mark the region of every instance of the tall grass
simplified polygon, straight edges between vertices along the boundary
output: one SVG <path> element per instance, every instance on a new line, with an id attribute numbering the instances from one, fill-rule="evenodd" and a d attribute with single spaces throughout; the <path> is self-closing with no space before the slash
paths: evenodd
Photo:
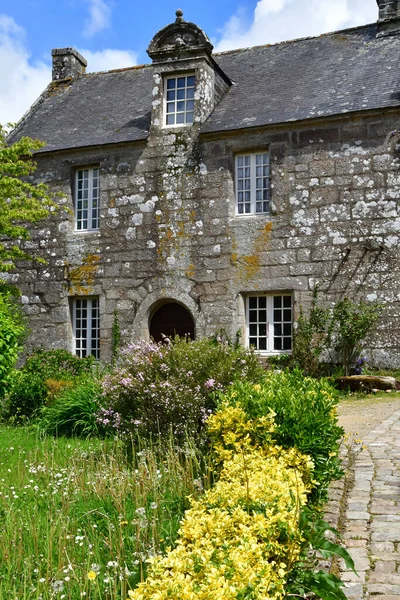
<path id="1" fill-rule="evenodd" d="M 0 427 L 0 598 L 32 600 L 56 598 L 78 599 L 82 597 L 112 600 L 126 597 L 129 590 L 144 578 L 148 559 L 174 544 L 180 520 L 188 504 L 188 495 L 197 497 L 207 482 L 207 468 L 201 455 L 189 441 L 182 447 L 177 447 L 173 440 L 141 448 L 135 443 L 127 459 L 126 447 L 117 440 L 86 440 L 40 437 L 35 429 Z"/>

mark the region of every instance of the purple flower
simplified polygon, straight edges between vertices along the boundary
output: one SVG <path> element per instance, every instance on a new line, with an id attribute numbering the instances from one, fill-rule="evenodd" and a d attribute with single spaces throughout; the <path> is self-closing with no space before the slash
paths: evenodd
<path id="1" fill-rule="evenodd" d="M 205 387 L 209 389 L 214 387 L 215 385 L 215 379 L 209 379 L 204 383 Z"/>

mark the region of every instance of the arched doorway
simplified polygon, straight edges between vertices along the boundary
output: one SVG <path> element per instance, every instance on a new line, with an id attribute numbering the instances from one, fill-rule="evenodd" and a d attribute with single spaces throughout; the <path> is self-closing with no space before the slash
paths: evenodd
<path id="1" fill-rule="evenodd" d="M 182 305 L 175 302 L 169 302 L 162 305 L 155 311 L 150 320 L 149 329 L 150 336 L 157 342 L 162 341 L 163 336 L 172 337 L 176 335 L 183 337 L 188 336 L 193 340 L 195 336 L 194 326 L 194 322 L 192 317 L 188 310 Z"/>

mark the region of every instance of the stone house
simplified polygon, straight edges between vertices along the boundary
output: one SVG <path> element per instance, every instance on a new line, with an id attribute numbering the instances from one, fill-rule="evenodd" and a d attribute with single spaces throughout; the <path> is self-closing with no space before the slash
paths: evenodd
<path id="1" fill-rule="evenodd" d="M 397 70 L 400 59 L 400 0 L 377 0 L 377 23 L 325 35 L 215 54 L 206 34 L 177 11 L 175 21 L 157 33 L 148 47 L 151 64 L 106 72 L 85 74 L 86 61 L 74 48 L 53 49 L 53 80 L 13 132 L 11 142 L 24 134 L 47 142 L 36 156 L 38 168 L 34 179 L 48 183 L 55 192 L 61 192 L 59 213 L 32 230 L 28 248 L 48 260 L 46 266 L 23 263 L 10 278 L 20 286 L 32 333 L 29 343 L 50 348 L 66 347 L 79 355 L 91 353 L 106 361 L 111 357 L 113 322 L 117 313 L 124 343 L 150 335 L 157 339 L 174 331 L 202 337 L 223 329 L 233 338 L 239 330 L 243 342 L 265 355 L 291 351 L 292 329 L 301 306 L 308 308 L 315 284 L 319 282 L 323 301 L 332 302 L 344 296 L 368 300 L 381 299 L 386 310 L 372 349 L 375 363 L 400 367 L 399 203 L 400 191 L 400 79 Z"/>

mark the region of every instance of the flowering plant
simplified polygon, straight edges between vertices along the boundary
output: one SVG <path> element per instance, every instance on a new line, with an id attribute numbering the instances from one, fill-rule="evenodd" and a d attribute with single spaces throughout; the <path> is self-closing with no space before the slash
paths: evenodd
<path id="1" fill-rule="evenodd" d="M 206 491 L 202 499 L 192 502 L 181 524 L 180 535 L 175 549 L 169 551 L 165 557 L 153 559 L 147 580 L 139 585 L 130 596 L 133 600 L 163 600 L 171 597 L 186 600 L 230 600 L 241 598 L 280 600 L 283 596 L 288 572 L 300 556 L 301 536 L 298 526 L 300 507 L 305 504 L 313 465 L 309 458 L 300 454 L 296 449 L 285 450 L 264 443 L 274 429 L 273 414 L 251 420 L 241 408 L 225 405 L 208 420 L 208 429 L 220 464 L 219 479 L 211 490 Z"/>
<path id="2" fill-rule="evenodd" d="M 216 392 L 223 392 L 235 379 L 248 377 L 253 380 L 259 380 L 263 371 L 253 353 L 225 342 L 219 343 L 208 340 L 189 342 L 178 338 L 165 344 L 142 340 L 130 345 L 121 352 L 119 362 L 103 380 L 102 402 L 103 406 L 97 415 L 100 424 L 123 433 L 138 433 L 145 436 L 174 433 L 178 438 L 187 433 L 194 435 L 201 433 L 207 418 L 215 407 Z"/>

